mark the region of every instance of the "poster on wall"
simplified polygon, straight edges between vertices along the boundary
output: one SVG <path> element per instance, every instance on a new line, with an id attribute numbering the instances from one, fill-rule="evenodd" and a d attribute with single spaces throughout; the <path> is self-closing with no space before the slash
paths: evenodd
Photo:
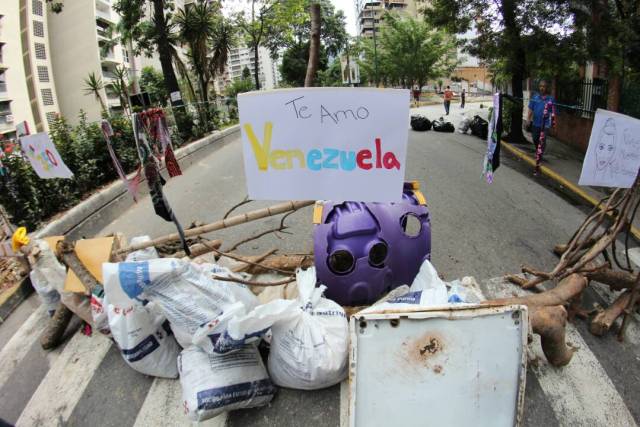
<path id="1" fill-rule="evenodd" d="M 45 179 L 60 178 L 70 178 L 74 175 L 68 168 L 63 161 L 47 133 L 46 132 L 21 137 L 20 142 L 23 153 L 29 161 L 37 175 L 41 178 Z"/>
<path id="2" fill-rule="evenodd" d="M 579 183 L 581 185 L 627 188 L 632 186 L 640 167 L 640 120 L 621 114 L 606 110 L 598 109 L 595 116 L 587 151 L 584 161 Z"/>
<path id="3" fill-rule="evenodd" d="M 304 88 L 245 93 L 238 96 L 239 111 L 246 179 L 249 198 L 268 200 L 350 200 L 374 202 L 397 202 L 401 200 L 404 177 L 409 118 L 409 90 L 365 88 Z"/>

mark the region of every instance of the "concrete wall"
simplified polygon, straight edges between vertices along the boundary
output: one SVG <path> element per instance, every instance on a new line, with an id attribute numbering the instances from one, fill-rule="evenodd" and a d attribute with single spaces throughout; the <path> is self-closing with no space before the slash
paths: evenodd
<path id="1" fill-rule="evenodd" d="M 580 117 L 572 114 L 565 113 L 559 115 L 557 121 L 557 129 L 552 135 L 561 141 L 576 148 L 581 152 L 586 153 L 593 123 L 593 120 Z"/>

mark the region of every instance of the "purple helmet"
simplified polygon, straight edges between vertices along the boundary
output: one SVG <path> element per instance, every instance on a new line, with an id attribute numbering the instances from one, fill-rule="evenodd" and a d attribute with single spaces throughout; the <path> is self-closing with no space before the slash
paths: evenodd
<path id="1" fill-rule="evenodd" d="M 424 197 L 418 189 L 417 182 L 404 184 L 402 203 L 370 203 L 346 201 L 342 203 L 324 202 L 314 214 L 314 246 L 315 264 L 319 281 L 327 286 L 326 296 L 342 305 L 351 306 L 371 304 L 388 291 L 403 284 L 411 284 L 424 260 L 430 258 L 431 242 L 430 218 Z"/>

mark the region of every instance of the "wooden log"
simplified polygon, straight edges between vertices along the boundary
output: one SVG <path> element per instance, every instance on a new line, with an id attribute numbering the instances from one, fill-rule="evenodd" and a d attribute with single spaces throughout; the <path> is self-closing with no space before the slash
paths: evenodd
<path id="1" fill-rule="evenodd" d="M 76 255 L 73 244 L 65 241 L 60 241 L 57 246 L 56 251 L 65 265 L 75 273 L 85 288 L 87 294 L 91 293 L 96 286 L 101 286 L 97 280 L 88 270 Z"/>
<path id="2" fill-rule="evenodd" d="M 300 209 L 309 206 L 313 205 L 316 201 L 290 201 L 283 203 L 237 215 L 232 217 L 201 226 L 190 229 L 184 232 L 185 237 L 190 237 L 197 236 L 222 229 L 235 226 L 252 221 L 279 214 Z M 117 251 L 118 255 L 172 241 L 179 240 L 180 236 L 176 233 L 171 234 L 159 237 L 148 242 L 143 242 L 123 248 Z"/>
<path id="3" fill-rule="evenodd" d="M 618 296 L 618 297 L 611 305 L 597 314 L 592 320 L 590 324 L 590 329 L 591 333 L 597 336 L 602 336 L 607 333 L 617 318 L 623 314 L 631 298 L 631 292 L 627 291 Z"/>
<path id="4" fill-rule="evenodd" d="M 41 347 L 45 350 L 49 350 L 58 346 L 70 321 L 73 316 L 73 312 L 64 305 L 60 304 L 51 318 L 50 318 L 47 326 L 40 338 Z"/>
<path id="5" fill-rule="evenodd" d="M 579 274 L 574 274 L 564 279 L 554 288 L 544 292 L 520 297 L 505 298 L 489 300 L 480 303 L 490 305 L 499 304 L 503 305 L 512 304 L 521 304 L 529 307 L 542 306 L 551 306 L 562 305 L 566 303 L 577 296 L 586 288 L 588 281 L 585 277 Z"/>
<path id="6" fill-rule="evenodd" d="M 589 279 L 609 286 L 611 290 L 617 291 L 632 288 L 636 280 L 636 276 L 626 271 L 619 271 L 608 268 L 586 274 Z"/>
<path id="7" fill-rule="evenodd" d="M 554 366 L 563 366 L 569 363 L 576 349 L 567 346 L 565 338 L 566 330 L 567 313 L 564 306 L 535 306 L 529 310 L 529 317 L 533 332 L 541 336 L 541 346 L 544 354 L 550 364 Z"/>

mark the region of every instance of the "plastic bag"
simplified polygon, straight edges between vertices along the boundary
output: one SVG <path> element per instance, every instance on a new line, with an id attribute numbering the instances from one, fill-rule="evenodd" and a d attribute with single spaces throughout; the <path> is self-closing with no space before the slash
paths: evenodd
<path id="1" fill-rule="evenodd" d="M 169 378 L 176 378 L 178 374 L 176 362 L 180 349 L 164 316 L 153 309 L 151 304 L 143 305 L 143 303 L 129 298 L 120 292 L 117 264 L 107 264 L 103 264 L 103 276 L 105 283 L 105 305 L 108 318 L 108 325 L 126 363 L 135 370 L 147 375 Z"/>
<path id="2" fill-rule="evenodd" d="M 454 125 L 447 121 L 442 117 L 439 118 L 441 119 L 435 120 L 432 123 L 433 130 L 437 132 L 446 132 L 450 133 L 455 131 Z"/>
<path id="3" fill-rule="evenodd" d="M 176 338 L 182 347 L 188 347 L 193 344 L 210 353 L 214 351 L 213 347 L 217 338 L 226 326 L 226 322 L 234 316 L 242 316 L 257 305 L 257 298 L 246 286 L 215 280 L 210 275 L 232 276 L 230 270 L 211 264 L 200 265 L 187 261 L 167 258 L 136 262 L 126 262 L 115 264 L 103 263 L 103 271 L 112 275 L 118 283 L 109 294 L 109 303 L 115 303 L 115 299 L 147 299 L 158 304 L 169 321 Z"/>
<path id="4" fill-rule="evenodd" d="M 50 315 L 57 309 L 61 298 L 58 290 L 63 288 L 66 275 L 66 269 L 58 260 L 46 241 L 42 240 L 36 240 L 35 242 L 40 252 L 30 272 L 30 279 L 33 286 Z"/>
<path id="5" fill-rule="evenodd" d="M 431 121 L 427 118 L 423 116 L 419 115 L 412 115 L 410 121 L 411 128 L 415 131 L 428 131 L 431 129 L 432 125 Z"/>
<path id="6" fill-rule="evenodd" d="M 247 345 L 235 352 L 223 355 L 209 354 L 194 346 L 187 348 L 180 353 L 178 360 L 178 367 L 185 409 L 190 419 L 194 421 L 202 421 L 213 417 L 225 411 L 262 406 L 270 402 L 274 395 L 276 390 L 269 378 L 256 346 Z"/>
<path id="7" fill-rule="evenodd" d="M 269 372 L 274 383 L 285 387 L 308 390 L 324 388 L 338 383 L 347 377 L 348 342 L 348 324 L 345 312 L 340 305 L 322 296 L 325 286 L 315 287 L 316 281 L 315 268 L 297 271 L 297 280 L 299 295 L 297 300 L 275 300 L 260 306 L 241 318 L 235 318 L 230 321 L 227 329 L 218 342 L 218 350 L 232 350 L 239 345 L 257 339 L 271 327 L 271 348 L 268 361 Z"/>
<path id="8" fill-rule="evenodd" d="M 458 126 L 458 132 L 462 134 L 466 134 L 470 128 L 471 123 L 471 119 L 463 115 L 463 117 L 460 122 Z"/>

